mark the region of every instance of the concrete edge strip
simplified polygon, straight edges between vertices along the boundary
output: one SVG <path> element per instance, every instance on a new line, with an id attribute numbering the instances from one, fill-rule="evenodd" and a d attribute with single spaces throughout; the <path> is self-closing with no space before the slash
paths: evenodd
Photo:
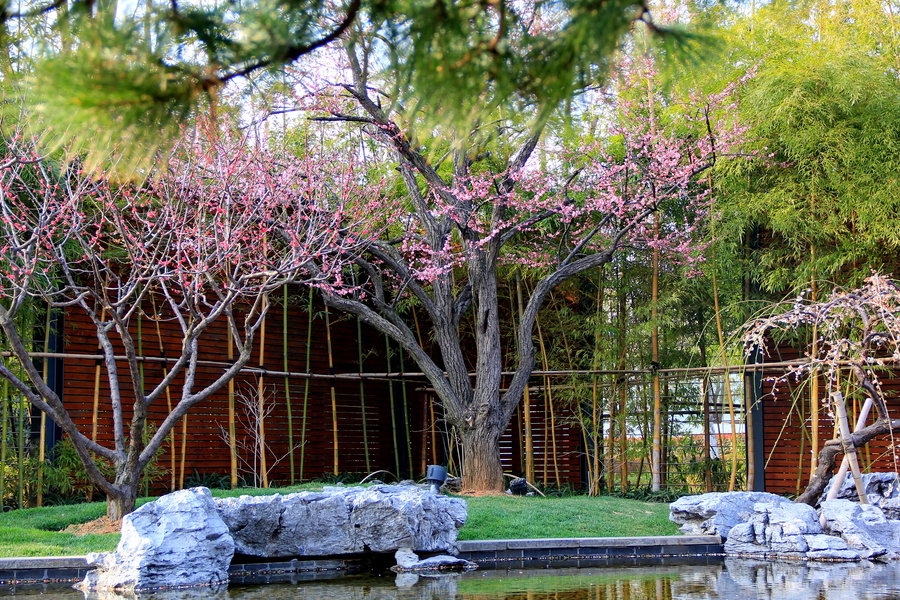
<path id="1" fill-rule="evenodd" d="M 580 555 L 583 559 L 592 556 L 601 557 L 611 550 L 610 556 L 660 557 L 686 555 L 721 555 L 721 536 L 654 536 L 650 537 L 515 539 L 499 540 L 467 540 L 458 542 L 460 557 L 487 565 L 493 562 L 539 558 L 547 560 L 560 559 L 570 555 Z M 64 557 L 22 557 L 0 558 L 0 584 L 19 583 L 63 583 L 79 581 L 90 568 L 86 556 L 68 556 Z M 230 574 L 234 577 L 274 573 L 339 571 L 358 566 L 359 558 L 318 557 L 309 560 L 297 559 L 280 562 L 232 564 Z"/>

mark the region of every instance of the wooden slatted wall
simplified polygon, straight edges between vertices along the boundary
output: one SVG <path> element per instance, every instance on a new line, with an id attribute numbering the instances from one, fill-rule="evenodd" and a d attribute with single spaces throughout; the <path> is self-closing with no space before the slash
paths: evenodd
<path id="1" fill-rule="evenodd" d="M 371 379 L 365 381 L 366 426 L 370 470 L 385 469 L 402 477 L 422 475 L 427 464 L 446 462 L 446 433 L 438 402 L 422 390 L 422 379 L 396 383 Z M 333 472 L 333 419 L 330 389 L 334 384 L 337 409 L 339 457 L 338 470 L 342 473 L 367 474 L 359 380 L 311 380 L 309 386 L 303 468 L 300 472 L 301 449 L 293 450 L 296 480 L 318 478 Z M 173 465 L 177 488 L 183 472 L 186 486 L 195 474 L 230 474 L 230 456 L 225 434 L 228 426 L 228 390 L 224 388 L 190 410 L 186 420 L 173 430 L 171 443 L 165 443 L 157 464 L 170 471 L 156 486 L 158 492 L 170 486 Z M 90 436 L 98 360 L 65 358 L 63 399 L 78 427 Z M 288 452 L 288 420 L 283 376 L 264 376 L 263 385 L 266 395 L 274 400 L 274 410 L 265 420 L 269 464 Z M 359 373 L 356 321 L 352 317 L 331 315 L 334 373 Z M 288 371 L 301 372 L 306 370 L 308 321 L 304 297 L 296 296 L 288 306 Z M 582 481 L 579 430 L 557 421 L 557 450 L 561 484 L 578 485 Z M 181 340 L 176 322 L 160 319 L 161 351 L 156 322 L 145 318 L 141 324 L 144 356 L 178 356 Z M 96 335 L 88 317 L 71 309 L 64 319 L 64 352 L 76 354 L 98 354 Z M 272 305 L 266 323 L 264 368 L 282 372 L 282 306 Z M 320 305 L 314 309 L 310 351 L 310 373 L 329 374 L 325 323 Z M 544 481 L 544 452 L 549 449 L 546 409 L 539 397 L 532 400 L 537 481 Z M 384 336 L 363 327 L 363 372 L 388 372 Z M 521 421 L 522 407 L 501 441 L 504 469 L 520 475 L 524 443 L 517 423 Z M 201 361 L 226 361 L 228 340 L 224 323 L 216 323 L 201 339 Z M 112 444 L 112 424 L 106 368 L 100 365 L 98 442 Z M 289 378 L 295 444 L 301 440 L 305 378 Z M 259 376 L 244 373 L 235 379 L 236 393 L 255 398 Z M 148 389 L 164 377 L 163 364 L 147 361 L 143 370 Z M 285 457 L 270 472 L 272 485 L 290 482 L 289 460 Z M 221 371 L 221 367 L 200 366 L 195 388 L 211 383 Z M 165 394 L 150 408 L 151 422 L 159 424 L 169 411 Z M 133 397 L 124 374 L 121 379 L 126 416 Z M 171 388 L 172 402 L 176 403 L 183 383 L 179 378 Z M 247 422 L 237 424 L 237 439 L 248 439 Z M 259 363 L 259 335 L 249 367 Z M 552 457 L 548 462 L 547 482 L 555 482 Z M 400 371 L 398 353 L 391 353 L 392 371 Z M 407 414 L 403 414 L 403 385 L 406 389 Z M 394 414 L 391 410 L 389 385 L 393 385 Z M 407 357 L 405 369 L 419 370 Z M 117 365 L 125 374 L 125 363 Z"/>
<path id="2" fill-rule="evenodd" d="M 809 386 L 803 381 L 776 381 L 783 371 L 775 368 L 763 372 L 763 444 L 765 452 L 765 489 L 769 492 L 794 495 L 803 491 L 810 477 L 811 455 L 811 415 Z M 872 442 L 860 450 L 861 467 L 864 472 L 879 471 L 894 471 L 896 467 L 894 454 L 890 449 L 890 439 L 880 439 Z M 882 377 L 881 381 L 888 403 L 888 410 L 893 415 L 900 414 L 900 372 L 890 377 Z M 819 423 L 820 445 L 835 436 L 835 423 L 824 407 L 825 385 L 821 381 L 819 397 L 820 414 Z M 794 360 L 800 356 L 799 350 L 787 346 L 780 346 L 772 354 L 772 361 Z M 852 428 L 855 423 L 860 406 L 859 395 L 855 393 L 847 406 Z M 873 410 L 868 422 L 873 423 L 877 413 Z M 841 458 L 840 454 L 836 460 L 839 465 Z"/>

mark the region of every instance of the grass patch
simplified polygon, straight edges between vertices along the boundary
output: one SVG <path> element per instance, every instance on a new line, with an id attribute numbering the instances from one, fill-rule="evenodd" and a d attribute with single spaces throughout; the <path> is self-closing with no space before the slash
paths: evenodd
<path id="1" fill-rule="evenodd" d="M 668 521 L 668 505 L 608 497 L 595 498 L 580 496 L 553 498 L 501 496 L 468 498 L 469 520 L 460 533 L 460 539 L 544 538 L 549 537 L 606 537 L 660 535 L 673 535 L 677 533 L 676 525 Z M 115 534 L 78 536 L 60 531 L 71 524 L 84 523 L 106 514 L 103 501 L 84 504 L 26 509 L 0 513 L 0 556 L 54 556 L 77 555 L 114 549 L 119 536 Z M 214 496 L 262 495 L 320 489 L 322 484 L 310 483 L 274 490 L 257 489 L 213 490 Z M 143 498 L 137 504 L 146 503 L 151 498 Z"/>
<path id="2" fill-rule="evenodd" d="M 668 505 L 611 497 L 572 496 L 557 498 L 500 496 L 496 497 L 480 497 L 467 499 L 469 503 L 469 519 L 459 534 L 461 540 L 482 539 L 575 537 L 606 537 L 672 535 L 677 534 L 677 526 L 668 520 Z"/>

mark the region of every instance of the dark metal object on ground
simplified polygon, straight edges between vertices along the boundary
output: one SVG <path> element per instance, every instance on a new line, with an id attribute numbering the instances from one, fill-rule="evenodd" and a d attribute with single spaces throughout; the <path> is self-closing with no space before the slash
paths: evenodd
<path id="1" fill-rule="evenodd" d="M 510 492 L 514 495 L 518 495 L 523 496 L 527 494 L 528 490 L 528 485 L 526 479 L 522 478 L 515 478 L 510 481 L 509 488 Z"/>

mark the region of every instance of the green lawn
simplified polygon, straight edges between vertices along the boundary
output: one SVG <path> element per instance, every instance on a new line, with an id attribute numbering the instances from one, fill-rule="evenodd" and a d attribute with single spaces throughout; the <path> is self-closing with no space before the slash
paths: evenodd
<path id="1" fill-rule="evenodd" d="M 503 496 L 469 498 L 469 518 L 460 533 L 460 539 L 493 539 L 561 537 L 603 537 L 673 535 L 677 534 L 677 526 L 668 520 L 668 503 L 651 503 L 612 497 L 598 497 L 576 496 L 553 498 Z"/>
<path id="2" fill-rule="evenodd" d="M 677 533 L 675 525 L 668 521 L 668 505 L 607 497 L 593 498 L 577 496 L 559 498 L 517 497 L 468 497 L 469 519 L 460 534 L 460 539 L 542 538 L 547 537 L 599 537 L 661 535 L 673 535 Z M 18 510 L 0 514 L 0 556 L 30 556 L 75 555 L 114 549 L 118 538 L 117 534 L 77 536 L 59 531 L 70 524 L 85 522 L 102 516 L 106 510 L 103 502 Z M 274 490 L 240 489 L 227 491 L 215 490 L 214 494 L 221 497 L 245 494 L 264 495 Z M 276 490 L 280 493 L 320 488 L 322 484 L 305 484 L 300 486 Z"/>

